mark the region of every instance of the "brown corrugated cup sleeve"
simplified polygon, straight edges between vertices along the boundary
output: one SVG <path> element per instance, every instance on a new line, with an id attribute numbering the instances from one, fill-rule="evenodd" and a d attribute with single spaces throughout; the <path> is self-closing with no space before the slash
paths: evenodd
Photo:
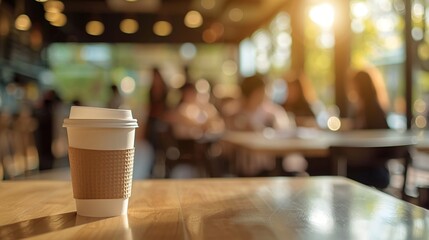
<path id="1" fill-rule="evenodd" d="M 131 194 L 132 177 L 134 153 L 134 149 L 118 150 L 96 150 L 80 149 L 69 147 L 69 156 L 73 190 L 74 198 L 79 199 L 122 199 L 129 198 Z"/>

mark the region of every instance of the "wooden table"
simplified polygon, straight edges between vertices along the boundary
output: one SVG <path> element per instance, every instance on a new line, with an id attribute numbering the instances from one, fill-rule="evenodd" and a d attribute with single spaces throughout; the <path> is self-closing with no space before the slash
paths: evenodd
<path id="1" fill-rule="evenodd" d="M 7 181 L 0 183 L 0 239 L 16 239 L 24 237 L 33 237 L 33 239 L 226 239 L 350 239 L 429 239 L 429 211 L 352 181 L 341 177 L 320 177 L 286 178 L 271 178 L 186 180 L 152 180 L 134 182 L 128 215 L 109 218 L 89 218 L 76 215 L 70 181 Z"/>

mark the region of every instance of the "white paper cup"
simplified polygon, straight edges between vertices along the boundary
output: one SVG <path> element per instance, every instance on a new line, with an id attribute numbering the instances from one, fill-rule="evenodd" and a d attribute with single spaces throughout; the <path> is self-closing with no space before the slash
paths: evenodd
<path id="1" fill-rule="evenodd" d="M 131 110 L 98 108 L 88 107 L 82 107 L 72 106 L 69 119 L 65 119 L 63 126 L 67 128 L 69 148 L 91 150 L 126 150 L 134 148 L 135 128 L 137 128 L 137 121 L 132 118 Z M 76 206 L 78 215 L 93 217 L 105 217 L 123 215 L 127 213 L 128 205 L 128 198 L 121 199 L 76 199 Z M 70 158 L 70 162 L 72 174 L 75 170 L 72 165 L 73 159 Z"/>

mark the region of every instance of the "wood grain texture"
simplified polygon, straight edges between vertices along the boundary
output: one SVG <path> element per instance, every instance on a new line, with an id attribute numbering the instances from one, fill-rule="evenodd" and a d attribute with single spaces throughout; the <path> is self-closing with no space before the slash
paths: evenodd
<path id="1" fill-rule="evenodd" d="M 0 183 L 0 239 L 16 239 L 26 237 L 34 239 L 429 239 L 429 211 L 341 177 L 283 178 L 278 178 L 169 180 L 134 181 L 128 215 L 108 218 L 90 218 L 76 215 L 70 182 L 38 181 L 7 181 Z"/>

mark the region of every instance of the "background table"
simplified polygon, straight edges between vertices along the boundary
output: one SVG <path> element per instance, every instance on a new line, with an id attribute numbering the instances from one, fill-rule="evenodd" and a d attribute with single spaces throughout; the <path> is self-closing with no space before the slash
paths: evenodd
<path id="1" fill-rule="evenodd" d="M 13 181 L 0 183 L 0 239 L 15 239 L 23 237 L 32 237 L 39 239 L 269 239 L 429 239 L 429 211 L 341 177 L 305 177 L 298 178 L 209 179 L 205 180 L 155 180 L 134 182 L 128 215 L 109 218 L 92 218 L 77 216 L 72 196 L 71 183 L 67 181 Z"/>
<path id="2" fill-rule="evenodd" d="M 392 146 L 405 143 L 415 144 L 419 150 L 429 149 L 429 133 L 420 132 L 389 130 L 356 130 L 352 131 L 336 132 L 312 129 L 300 128 L 297 132 L 292 134 L 284 133 L 269 133 L 238 131 L 228 131 L 222 139 L 223 142 L 244 150 L 254 152 L 276 155 L 285 155 L 293 153 L 300 153 L 307 157 L 325 157 L 329 156 L 329 147 L 333 145 L 354 146 L 358 145 L 361 146 L 372 146 L 376 145 L 381 146 Z"/>

